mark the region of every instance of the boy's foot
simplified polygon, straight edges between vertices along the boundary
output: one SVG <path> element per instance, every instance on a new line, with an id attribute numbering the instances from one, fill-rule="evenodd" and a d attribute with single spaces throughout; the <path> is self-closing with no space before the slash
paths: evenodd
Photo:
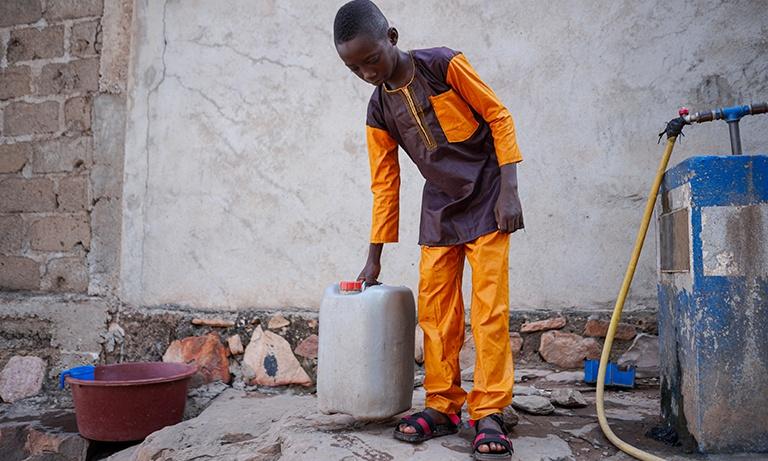
<path id="1" fill-rule="evenodd" d="M 500 414 L 496 413 L 482 418 L 475 423 L 475 427 L 477 432 L 473 445 L 474 451 L 474 456 L 476 460 L 506 460 L 511 459 L 511 453 L 513 452 L 512 443 L 507 438 L 503 429 L 503 421 Z"/>
<path id="2" fill-rule="evenodd" d="M 394 431 L 394 438 L 413 443 L 423 442 L 432 438 L 452 434 L 458 432 L 459 426 L 461 420 L 459 415 L 448 415 L 427 407 L 424 411 L 416 413 L 401 419 Z"/>

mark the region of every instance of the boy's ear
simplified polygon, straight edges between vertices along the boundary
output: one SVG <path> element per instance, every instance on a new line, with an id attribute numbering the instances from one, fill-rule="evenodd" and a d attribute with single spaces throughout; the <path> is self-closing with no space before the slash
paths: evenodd
<path id="1" fill-rule="evenodd" d="M 391 45 L 396 46 L 398 41 L 399 35 L 397 29 L 393 27 L 390 27 L 387 32 L 388 39 L 391 44 Z"/>

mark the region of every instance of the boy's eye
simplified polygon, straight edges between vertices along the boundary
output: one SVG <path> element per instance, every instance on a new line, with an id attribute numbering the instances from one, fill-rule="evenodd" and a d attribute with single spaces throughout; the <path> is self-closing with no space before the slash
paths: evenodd
<path id="1" fill-rule="evenodd" d="M 370 58 L 365 62 L 369 64 L 374 64 L 378 62 L 380 57 L 380 55 L 376 55 L 376 56 Z"/>

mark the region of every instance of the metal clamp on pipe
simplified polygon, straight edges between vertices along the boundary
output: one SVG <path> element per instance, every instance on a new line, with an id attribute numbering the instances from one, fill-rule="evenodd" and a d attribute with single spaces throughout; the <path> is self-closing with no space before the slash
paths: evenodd
<path id="1" fill-rule="evenodd" d="M 748 105 L 742 105 L 722 108 L 706 111 L 702 111 L 689 115 L 689 110 L 683 107 L 680 111 L 681 115 L 687 124 L 708 122 L 715 120 L 723 120 L 727 122 L 729 126 L 732 154 L 739 156 L 742 152 L 739 125 L 741 118 L 748 115 L 756 115 L 768 112 L 768 102 L 764 102 Z"/>

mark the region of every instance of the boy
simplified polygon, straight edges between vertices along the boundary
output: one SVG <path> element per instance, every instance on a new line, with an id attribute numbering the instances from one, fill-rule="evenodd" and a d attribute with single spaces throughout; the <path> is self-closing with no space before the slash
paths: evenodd
<path id="1" fill-rule="evenodd" d="M 508 282 L 509 234 L 524 227 L 521 206 L 517 191 L 516 164 L 522 160 L 516 141 L 513 121 L 508 111 L 460 53 L 443 47 L 406 52 L 397 48 L 398 32 L 370 0 L 354 0 L 339 8 L 334 23 L 334 41 L 339 56 L 354 74 L 376 87 L 369 102 L 366 125 L 373 194 L 373 221 L 367 262 L 359 277 L 369 284 L 377 284 L 383 244 L 398 241 L 400 180 L 397 150 L 401 145 L 425 178 L 420 227 L 421 252 L 418 315 L 424 334 L 426 409 L 401 420 L 393 435 L 402 441 L 417 442 L 458 431 L 461 406 L 467 401 L 470 417 L 478 432 L 473 445 L 475 460 L 511 459 L 512 445 L 503 432 L 500 411 L 511 403 L 514 378 L 508 328 L 509 305 Z M 464 338 L 464 307 L 460 290 L 465 256 L 472 267 L 471 327 L 477 351 L 473 390 L 468 394 L 462 389 L 458 357 Z"/>

